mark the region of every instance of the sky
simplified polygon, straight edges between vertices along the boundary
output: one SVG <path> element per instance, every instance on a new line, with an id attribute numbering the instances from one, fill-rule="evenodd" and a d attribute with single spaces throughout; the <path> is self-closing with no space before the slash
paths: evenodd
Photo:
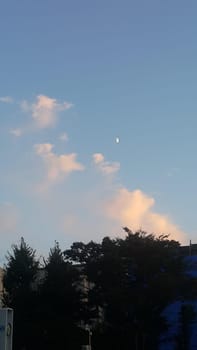
<path id="1" fill-rule="evenodd" d="M 127 226 L 134 231 L 140 229 L 157 234 L 170 234 L 170 238 L 179 240 L 183 244 L 196 243 L 197 171 L 196 151 L 197 147 L 197 44 L 196 1 L 170 0 L 118 0 L 80 1 L 52 0 L 34 1 L 20 0 L 16 2 L 2 1 L 0 15 L 0 218 L 0 264 L 12 243 L 18 243 L 21 236 L 41 255 L 46 255 L 56 239 L 64 250 L 75 241 L 99 241 L 105 236 L 124 237 L 123 226 Z"/>

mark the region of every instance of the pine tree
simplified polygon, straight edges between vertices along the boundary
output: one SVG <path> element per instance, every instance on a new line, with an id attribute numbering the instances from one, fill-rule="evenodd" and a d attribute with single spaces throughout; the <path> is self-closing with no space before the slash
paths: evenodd
<path id="1" fill-rule="evenodd" d="M 40 312 L 40 327 L 44 329 L 43 344 L 43 348 L 48 349 L 61 348 L 65 347 L 67 349 L 75 349 L 75 346 L 81 344 L 80 335 L 81 331 L 77 326 L 77 321 L 79 320 L 80 306 L 80 292 L 76 287 L 78 276 L 77 270 L 69 263 L 64 261 L 64 257 L 57 241 L 54 246 L 50 251 L 49 256 L 45 263 L 46 276 L 40 291 L 40 295 L 41 299 L 40 304 L 41 305 Z"/>
<path id="2" fill-rule="evenodd" d="M 12 252 L 7 254 L 7 263 L 4 267 L 5 272 L 3 281 L 5 289 L 4 296 L 4 305 L 14 309 L 14 349 L 19 349 L 29 343 L 33 340 L 33 331 L 35 300 L 35 293 L 32 288 L 32 285 L 38 272 L 39 263 L 36 259 L 36 252 L 25 242 L 24 238 L 21 238 L 20 245 L 12 245 Z"/>

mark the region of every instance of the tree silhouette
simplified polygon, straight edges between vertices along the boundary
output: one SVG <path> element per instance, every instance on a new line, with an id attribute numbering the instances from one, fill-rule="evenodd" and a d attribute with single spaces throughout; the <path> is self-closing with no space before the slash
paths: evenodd
<path id="1" fill-rule="evenodd" d="M 20 245 L 12 245 L 12 252 L 7 254 L 7 263 L 4 267 L 5 271 L 3 281 L 5 289 L 3 300 L 5 306 L 10 307 L 14 309 L 14 349 L 18 350 L 23 346 L 31 342 L 33 338 L 33 327 L 32 327 L 34 320 L 34 309 L 36 301 L 35 297 L 35 293 L 32 289 L 32 285 L 35 280 L 38 270 L 39 263 L 36 259 L 35 254 L 36 252 L 21 238 Z"/>
<path id="2" fill-rule="evenodd" d="M 104 237 L 101 243 L 90 241 L 89 243 L 75 242 L 66 251 L 62 252 L 57 241 L 50 251 L 42 269 L 36 259 L 35 251 L 21 238 L 20 245 L 12 245 L 12 252 L 8 254 L 5 267 L 4 284 L 6 290 L 4 294 L 4 305 L 14 308 L 14 350 L 19 350 L 23 347 L 29 350 L 64 348 L 68 350 L 80 350 L 82 344 L 87 344 L 87 331 L 82 330 L 81 325 L 90 325 L 93 331 L 92 340 L 94 350 L 104 349 L 127 350 L 132 348 L 154 350 L 158 348 L 158 338 L 164 323 L 161 317 L 162 310 L 179 296 L 184 294 L 189 283 L 183 276 L 184 264 L 178 253 L 179 249 L 179 243 L 170 239 L 165 234 L 158 237 L 143 231 L 133 232 L 125 226 L 126 238 L 116 238 Z M 196 293 L 194 286 L 192 294 Z"/>
<path id="3" fill-rule="evenodd" d="M 94 316 L 98 321 L 93 333 L 93 344 L 95 349 L 106 349 L 110 347 L 117 350 L 121 348 L 128 349 L 138 347 L 138 348 L 157 349 L 157 342 L 159 333 L 162 326 L 161 311 L 176 296 L 181 284 L 182 278 L 182 263 L 177 254 L 179 243 L 174 241 L 170 241 L 167 236 L 162 235 L 158 238 L 141 230 L 134 233 L 127 228 L 124 228 L 126 235 L 125 239 L 112 239 L 108 237 L 104 238 L 101 244 L 90 242 L 86 244 L 79 242 L 74 242 L 70 249 L 65 251 L 65 258 L 69 261 L 81 263 L 87 278 L 92 284 L 88 294 L 89 310 L 89 323 L 92 322 L 93 315 L 92 311 L 94 311 Z M 99 310 L 103 310 L 103 318 L 99 314 Z"/>
<path id="4" fill-rule="evenodd" d="M 51 349 L 64 347 L 68 349 L 74 349 L 80 346 L 81 342 L 81 330 L 77 325 L 80 318 L 81 292 L 75 287 L 78 280 L 78 271 L 69 263 L 65 261 L 58 242 L 55 242 L 54 247 L 50 251 L 49 256 L 45 264 L 45 269 L 46 275 L 42 285 L 40 288 L 40 312 L 39 317 L 40 329 L 42 329 L 42 335 L 41 333 L 43 347 L 41 348 Z"/>

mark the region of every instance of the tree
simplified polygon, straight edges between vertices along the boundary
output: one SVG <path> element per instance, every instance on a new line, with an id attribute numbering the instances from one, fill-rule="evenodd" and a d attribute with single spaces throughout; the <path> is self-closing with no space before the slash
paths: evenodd
<path id="1" fill-rule="evenodd" d="M 18 350 L 24 345 L 31 342 L 33 335 L 31 332 L 32 327 L 30 327 L 30 319 L 33 323 L 33 317 L 35 302 L 35 294 L 32 289 L 32 285 L 35 280 L 38 270 L 39 263 L 36 259 L 36 253 L 25 241 L 23 237 L 18 245 L 13 245 L 11 254 L 10 251 L 7 256 L 7 263 L 4 267 L 5 271 L 3 281 L 5 289 L 4 296 L 4 306 L 10 307 L 14 309 L 14 349 Z"/>
<path id="2" fill-rule="evenodd" d="M 79 242 L 73 243 L 70 249 L 64 252 L 67 261 L 80 262 L 82 265 L 89 281 L 92 282 L 92 286 L 89 290 L 88 301 L 89 299 L 89 310 L 103 310 L 104 316 L 102 327 L 97 327 L 94 331 L 93 344 L 96 350 L 100 348 L 126 349 L 135 348 L 137 343 L 140 348 L 144 346 L 148 349 L 157 349 L 157 340 L 162 322 L 160 315 L 163 308 L 174 299 L 180 286 L 182 277 L 181 273 L 182 269 L 182 264 L 177 255 L 179 243 L 174 241 L 170 241 L 167 236 L 162 235 L 158 238 L 143 231 L 138 231 L 134 233 L 127 228 L 123 228 L 127 234 L 125 239 L 112 239 L 105 237 L 101 244 L 90 242 L 86 244 Z M 99 318 L 99 314 L 95 312 L 95 317 Z M 92 316 L 89 312 L 90 323 Z"/>
<path id="3" fill-rule="evenodd" d="M 37 331 L 40 335 L 42 345 L 41 348 L 52 349 L 66 347 L 68 350 L 78 348 L 81 344 L 81 330 L 77 325 L 79 319 L 81 300 L 81 292 L 76 287 L 78 279 L 78 271 L 69 263 L 64 261 L 64 257 L 57 241 L 54 246 L 50 251 L 48 259 L 46 260 L 44 269 L 46 273 L 43 283 L 40 289 L 40 305 L 39 318 L 38 316 L 40 330 Z"/>

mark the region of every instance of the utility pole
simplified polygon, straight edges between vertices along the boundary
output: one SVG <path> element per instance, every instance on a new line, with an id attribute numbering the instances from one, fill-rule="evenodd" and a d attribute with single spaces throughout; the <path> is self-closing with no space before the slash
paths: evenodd
<path id="1" fill-rule="evenodd" d="M 193 255 L 192 254 L 192 244 L 190 239 L 189 250 L 189 256 Z"/>

